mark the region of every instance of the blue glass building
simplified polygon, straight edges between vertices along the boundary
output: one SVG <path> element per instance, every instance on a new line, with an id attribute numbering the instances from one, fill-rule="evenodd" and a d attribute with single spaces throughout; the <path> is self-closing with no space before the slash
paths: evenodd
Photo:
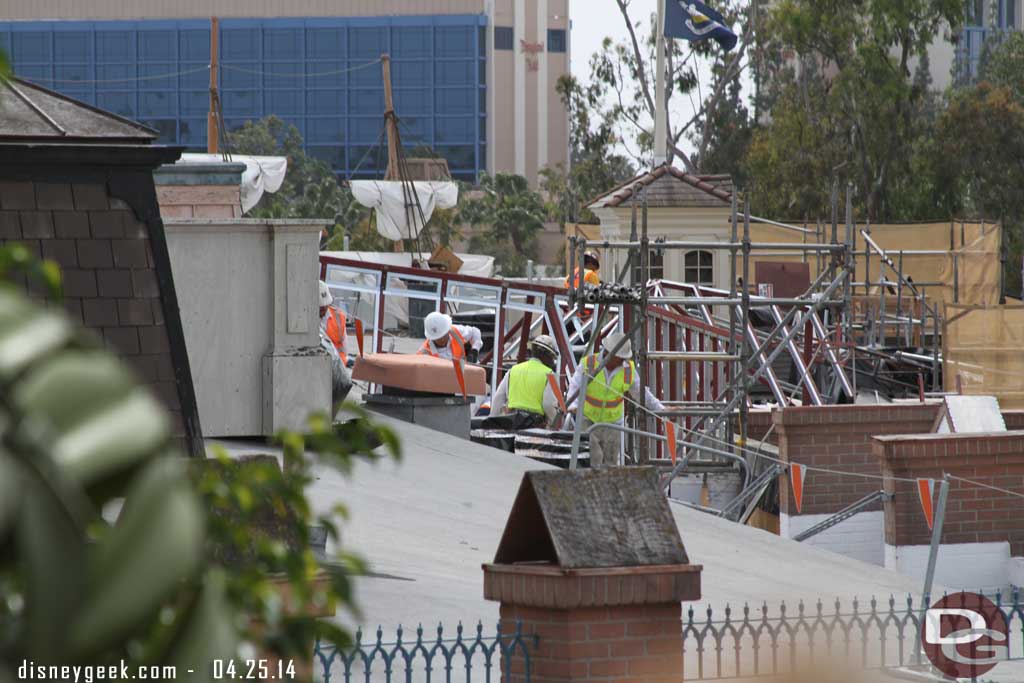
<path id="1" fill-rule="evenodd" d="M 385 147 L 381 145 L 384 106 L 381 67 L 376 62 L 382 53 L 391 54 L 395 105 L 402 122 L 401 134 L 406 147 L 429 146 L 446 158 L 454 177 L 471 182 L 487 168 L 486 15 L 397 16 L 399 17 L 223 19 L 220 23 L 220 91 L 226 125 L 230 129 L 273 114 L 298 127 L 309 153 L 328 162 L 341 177 L 378 177 L 386 164 Z M 160 131 L 161 141 L 205 152 L 209 91 L 210 25 L 208 20 L 145 20 L 137 21 L 17 21 L 0 23 L 0 45 L 11 57 L 16 74 L 90 104 L 142 122 Z"/>

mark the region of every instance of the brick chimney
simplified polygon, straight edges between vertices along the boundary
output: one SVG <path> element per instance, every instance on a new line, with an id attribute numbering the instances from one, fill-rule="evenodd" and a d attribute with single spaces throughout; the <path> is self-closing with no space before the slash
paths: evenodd
<path id="1" fill-rule="evenodd" d="M 679 683 L 683 678 L 681 602 L 699 600 L 701 566 L 690 564 L 667 502 L 659 490 L 656 472 L 648 467 L 579 472 L 549 471 L 526 473 L 493 564 L 484 565 L 484 598 L 500 602 L 501 626 L 507 657 L 502 670 L 504 683 L 521 683 L 529 666 L 531 682 L 546 683 L 592 680 Z M 511 634 L 524 634 L 522 646 L 512 648 Z"/>

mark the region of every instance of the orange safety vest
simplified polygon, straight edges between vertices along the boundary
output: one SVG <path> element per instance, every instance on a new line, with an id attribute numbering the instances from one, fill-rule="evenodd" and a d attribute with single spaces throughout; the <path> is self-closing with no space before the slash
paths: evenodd
<path id="1" fill-rule="evenodd" d="M 590 269 L 586 269 L 584 275 L 584 283 L 596 286 L 600 284 L 600 277 L 596 270 Z M 579 286 L 579 280 L 580 268 L 577 266 L 572 279 L 572 287 L 575 288 Z M 565 277 L 564 286 L 566 289 L 570 289 L 570 277 Z"/>
<path id="2" fill-rule="evenodd" d="M 592 269 L 586 269 L 584 276 L 584 283 L 596 286 L 600 285 L 600 278 L 597 272 Z M 577 267 L 574 273 L 571 286 L 574 289 L 579 286 L 580 267 Z M 585 307 L 580 311 L 580 318 L 587 319 L 591 316 L 592 312 L 589 308 Z M 570 289 L 570 278 L 566 276 L 564 285 L 566 289 Z"/>
<path id="3" fill-rule="evenodd" d="M 465 357 L 465 342 L 460 332 L 452 325 L 449 343 L 453 345 L 452 352 L 452 356 L 453 360 L 458 360 Z M 429 355 L 436 358 L 440 357 L 432 348 L 429 340 L 425 340 L 417 354 L 422 354 Z"/>
<path id="4" fill-rule="evenodd" d="M 326 325 L 326 334 L 337 350 L 342 363 L 347 363 L 347 356 L 345 352 L 344 347 L 346 324 L 346 315 L 341 311 L 330 306 L 327 314 L 328 318 Z"/>

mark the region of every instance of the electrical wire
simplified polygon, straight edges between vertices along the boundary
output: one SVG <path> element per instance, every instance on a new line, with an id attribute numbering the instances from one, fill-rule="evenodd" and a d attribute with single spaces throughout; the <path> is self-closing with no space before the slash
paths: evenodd
<path id="1" fill-rule="evenodd" d="M 381 63 L 381 58 L 343 69 L 312 73 L 282 73 L 265 71 L 246 68 L 229 64 L 219 64 L 219 68 L 227 70 L 256 75 L 286 78 L 304 77 L 309 78 L 338 75 L 354 72 Z"/>
<path id="2" fill-rule="evenodd" d="M 115 79 L 102 79 L 96 80 L 84 79 L 55 79 L 40 77 L 28 77 L 15 74 L 15 76 L 24 80 L 34 83 L 40 84 L 44 83 L 81 84 L 85 85 L 90 84 L 103 84 L 128 83 L 152 80 L 157 80 L 171 78 L 210 70 L 209 64 L 203 66 L 176 72 L 154 75 Z"/>
<path id="3" fill-rule="evenodd" d="M 1010 490 L 1001 488 L 964 478 L 951 475 L 947 475 L 949 479 L 958 481 L 979 487 L 992 490 L 998 492 L 1015 497 L 1024 499 L 1024 493 L 1015 492 Z"/>

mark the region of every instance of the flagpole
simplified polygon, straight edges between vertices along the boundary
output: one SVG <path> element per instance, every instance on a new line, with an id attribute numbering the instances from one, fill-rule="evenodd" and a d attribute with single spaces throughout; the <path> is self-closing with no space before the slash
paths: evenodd
<path id="1" fill-rule="evenodd" d="M 665 65 L 664 8 L 665 2 L 670 0 L 657 0 L 656 46 L 655 102 L 653 148 L 653 166 L 657 167 L 665 163 L 667 159 L 667 120 L 665 96 Z"/>

